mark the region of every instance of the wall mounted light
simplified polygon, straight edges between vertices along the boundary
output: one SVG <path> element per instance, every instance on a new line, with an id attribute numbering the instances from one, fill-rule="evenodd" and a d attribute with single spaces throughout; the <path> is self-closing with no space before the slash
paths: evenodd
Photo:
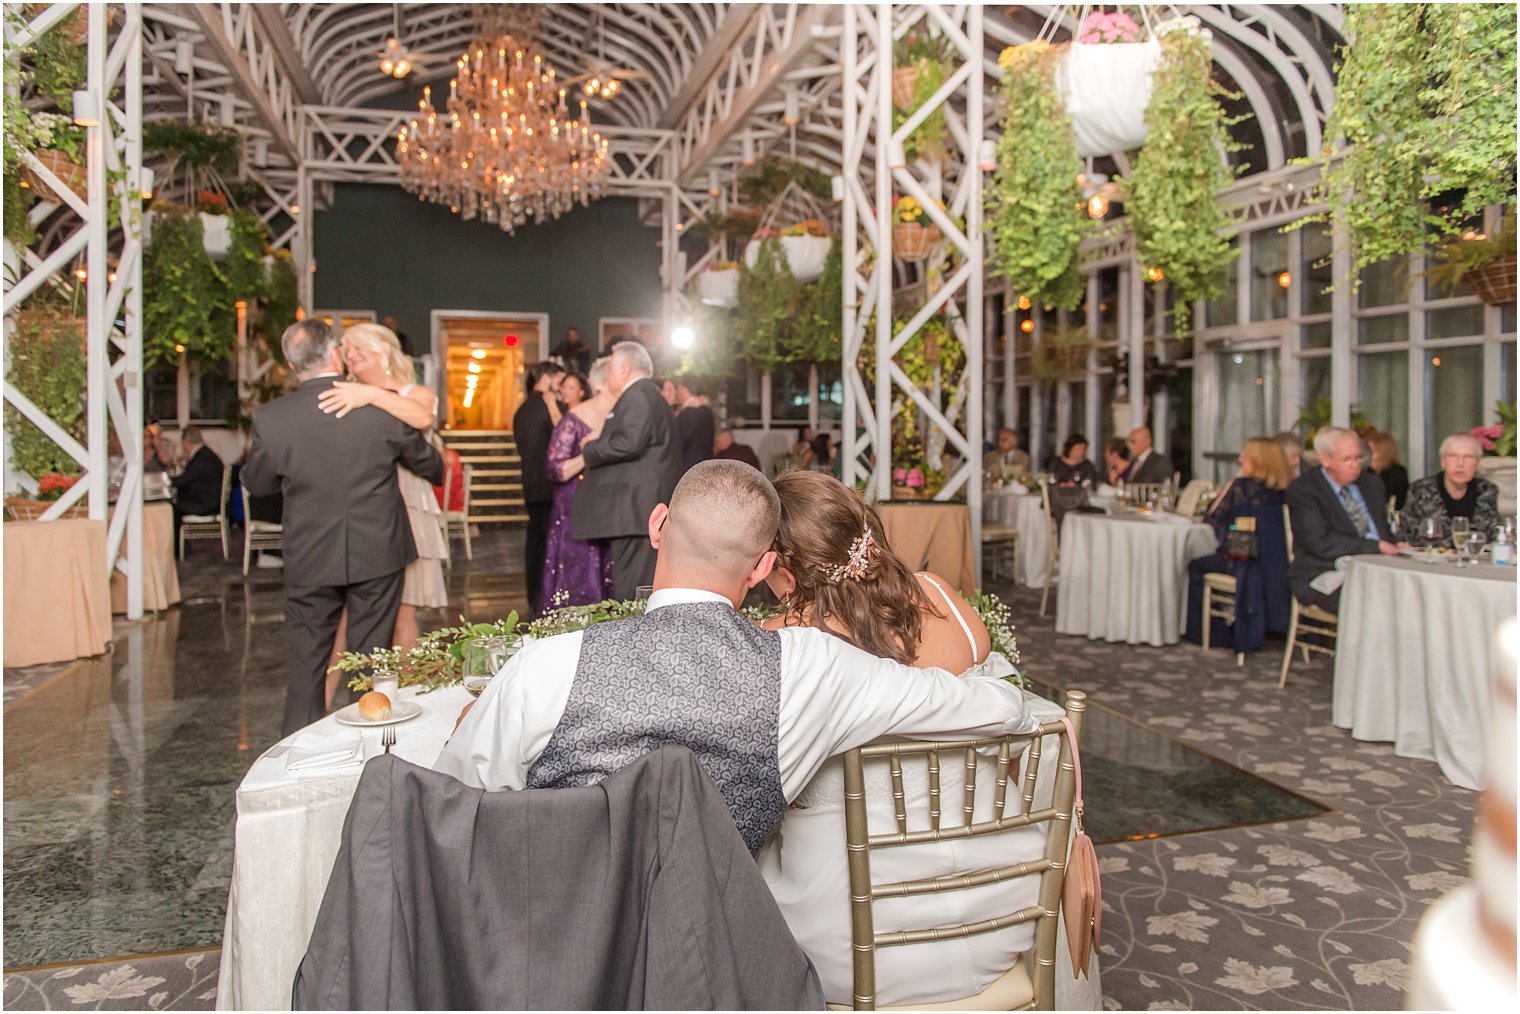
<path id="1" fill-rule="evenodd" d="M 1292 281 L 1291 273 L 1287 271 L 1283 271 L 1278 275 L 1277 280 L 1278 285 L 1285 289 L 1290 288 Z"/>
<path id="2" fill-rule="evenodd" d="M 979 169 L 985 172 L 994 171 L 997 167 L 996 143 L 991 139 L 984 139 L 980 145 L 978 163 Z"/>
<path id="3" fill-rule="evenodd" d="M 794 126 L 800 121 L 798 94 L 793 90 L 788 90 L 785 94 L 785 102 L 783 118 L 783 124 L 787 126 Z"/>
<path id="4" fill-rule="evenodd" d="M 712 197 L 717 197 L 721 195 L 722 191 L 717 170 L 713 169 L 709 171 L 708 190 L 708 195 Z"/>
<path id="5" fill-rule="evenodd" d="M 1110 205 L 1109 199 L 1101 194 L 1095 194 L 1087 200 L 1086 210 L 1090 218 L 1097 219 L 1102 219 L 1108 212 Z"/>
<path id="6" fill-rule="evenodd" d="M 193 71 L 193 47 L 188 40 L 182 39 L 176 42 L 174 52 L 174 68 L 176 73 L 183 76 L 190 76 Z"/>
<path id="7" fill-rule="evenodd" d="M 1163 270 L 1157 267 L 1147 267 L 1145 272 L 1147 279 L 1152 282 L 1159 282 L 1164 280 L 1165 276 Z"/>
<path id="8" fill-rule="evenodd" d="M 845 195 L 845 182 L 842 175 L 835 175 L 831 177 L 831 195 L 833 200 L 837 202 L 843 200 Z"/>
<path id="9" fill-rule="evenodd" d="M 695 342 L 695 334 L 692 328 L 683 325 L 676 328 L 671 335 L 671 345 L 678 349 L 690 349 Z"/>
<path id="10" fill-rule="evenodd" d="M 72 92 L 73 124 L 84 127 L 98 127 L 101 122 L 94 93 L 84 90 L 79 90 Z"/>
<path id="11" fill-rule="evenodd" d="M 154 194 L 155 175 L 152 167 L 142 167 L 139 173 L 138 184 L 140 197 L 144 200 L 151 200 Z"/>
<path id="12" fill-rule="evenodd" d="M 1034 329 L 1034 322 L 1030 319 L 1026 319 L 1020 323 L 1020 329 L 1025 333 L 1031 333 Z"/>
<path id="13" fill-rule="evenodd" d="M 476 359 L 484 359 L 486 356 L 486 350 L 478 348 L 471 351 L 471 356 Z"/>
<path id="14" fill-rule="evenodd" d="M 741 163 L 746 166 L 753 165 L 756 159 L 753 137 L 749 135 L 744 135 L 741 140 Z"/>

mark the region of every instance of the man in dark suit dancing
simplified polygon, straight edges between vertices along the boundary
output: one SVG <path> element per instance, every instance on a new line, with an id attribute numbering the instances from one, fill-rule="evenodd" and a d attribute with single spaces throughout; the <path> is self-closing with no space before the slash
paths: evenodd
<path id="1" fill-rule="evenodd" d="M 513 416 L 513 435 L 519 453 L 523 492 L 528 518 L 525 540 L 525 574 L 530 613 L 533 618 L 540 616 L 543 605 L 540 600 L 555 485 L 546 473 L 548 451 L 553 429 L 560 417 L 557 394 L 564 372 L 561 366 L 551 361 L 542 361 L 529 368 L 526 378 L 527 393 L 524 401 Z"/>
<path id="2" fill-rule="evenodd" d="M 608 373 L 608 389 L 618 397 L 599 438 L 585 442 L 582 451 L 586 478 L 572 500 L 572 537 L 582 540 L 607 539 L 612 553 L 614 594 L 621 599 L 633 598 L 639 586 L 652 584 L 657 554 L 648 537 L 648 517 L 655 506 L 668 501 L 681 474 L 681 460 L 669 408 L 658 386 L 652 381 L 653 365 L 647 350 L 636 342 L 621 342 L 614 346 Z"/>
<path id="3" fill-rule="evenodd" d="M 286 613 L 291 648 L 282 734 L 286 736 L 325 715 L 325 675 L 342 609 L 348 606 L 347 649 L 364 652 L 391 644 L 406 566 L 417 557 L 410 525 L 397 482 L 397 464 L 434 484 L 442 482 L 443 460 L 418 431 L 373 406 L 360 407 L 341 418 L 320 411 L 317 398 L 343 375 L 337 335 L 322 321 L 309 319 L 290 326 L 281 339 L 284 355 L 301 382 L 298 390 L 255 410 L 249 454 L 241 478 L 251 497 L 284 493 Z"/>
<path id="4" fill-rule="evenodd" d="M 1334 572 L 1336 559 L 1348 555 L 1396 554 L 1399 547 L 1394 542 L 1387 521 L 1387 496 L 1381 480 L 1371 469 L 1363 471 L 1360 438 L 1351 430 L 1329 427 L 1318 430 L 1313 443 L 1321 465 L 1302 474 L 1289 485 L 1286 493 L 1293 538 L 1293 554 L 1288 573 L 1291 590 L 1299 602 L 1338 612 L 1340 582 L 1326 592 L 1327 581 L 1315 581 L 1328 572 Z"/>

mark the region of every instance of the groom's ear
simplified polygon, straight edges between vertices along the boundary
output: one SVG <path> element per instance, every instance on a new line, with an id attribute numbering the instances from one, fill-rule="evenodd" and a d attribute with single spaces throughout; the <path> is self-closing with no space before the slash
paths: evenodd
<path id="1" fill-rule="evenodd" d="M 771 573 L 776 563 L 777 555 L 776 551 L 767 551 L 759 560 L 751 572 L 747 580 L 746 589 L 752 588 L 763 582 Z"/>
<path id="2" fill-rule="evenodd" d="M 669 515 L 669 509 L 666 504 L 660 503 L 652 510 L 648 523 L 648 533 L 650 542 L 653 548 L 658 551 L 661 547 L 663 529 Z"/>

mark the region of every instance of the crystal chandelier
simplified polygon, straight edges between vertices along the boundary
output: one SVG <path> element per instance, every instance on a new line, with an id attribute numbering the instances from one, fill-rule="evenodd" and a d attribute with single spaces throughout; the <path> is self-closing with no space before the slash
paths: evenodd
<path id="1" fill-rule="evenodd" d="M 608 141 L 591 128 L 585 100 L 572 117 L 565 90 L 524 33 L 503 32 L 494 36 L 483 32 L 457 61 L 445 109 L 441 113 L 433 107 L 431 88 L 425 88 L 415 116 L 398 131 L 397 148 L 402 187 L 422 200 L 444 205 L 467 220 L 479 217 L 510 232 L 531 219 L 540 223 L 600 197 L 608 167 Z"/>

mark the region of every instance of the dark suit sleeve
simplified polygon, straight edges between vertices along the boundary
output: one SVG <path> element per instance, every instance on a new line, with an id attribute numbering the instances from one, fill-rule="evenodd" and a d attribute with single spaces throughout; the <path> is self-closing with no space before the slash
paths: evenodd
<path id="1" fill-rule="evenodd" d="M 250 450 L 240 473 L 240 483 L 250 496 L 266 496 L 281 492 L 281 480 L 274 461 L 262 442 L 258 416 L 255 415 L 252 426 Z"/>
<path id="2" fill-rule="evenodd" d="M 178 490 L 192 488 L 198 484 L 214 484 L 219 487 L 220 483 L 221 468 L 220 464 L 215 464 L 211 455 L 203 454 L 198 451 L 187 463 L 183 472 L 171 480 L 173 486 Z"/>
<path id="3" fill-rule="evenodd" d="M 1368 469 L 1359 478 L 1357 484 L 1362 492 L 1380 539 L 1394 542 L 1394 535 L 1391 531 L 1388 519 L 1388 494 L 1380 477 Z"/>
<path id="4" fill-rule="evenodd" d="M 427 440 L 421 431 L 398 421 L 398 438 L 399 448 L 398 461 L 405 468 L 434 485 L 439 485 L 443 482 L 444 468 L 442 456 Z"/>
<path id="5" fill-rule="evenodd" d="M 1343 511 L 1326 485 L 1323 497 L 1315 496 L 1308 484 L 1295 482 L 1288 490 L 1286 499 L 1290 510 L 1296 552 L 1315 559 L 1330 561 L 1346 555 L 1360 555 L 1379 552 L 1377 543 L 1345 530 L 1336 530 L 1327 510 Z M 1379 528 L 1386 531 L 1386 520 Z"/>
<path id="6" fill-rule="evenodd" d="M 620 400 L 601 437 L 584 445 L 582 453 L 587 467 L 591 468 L 633 460 L 639 457 L 655 441 L 657 421 L 650 402 L 641 395 Z"/>

